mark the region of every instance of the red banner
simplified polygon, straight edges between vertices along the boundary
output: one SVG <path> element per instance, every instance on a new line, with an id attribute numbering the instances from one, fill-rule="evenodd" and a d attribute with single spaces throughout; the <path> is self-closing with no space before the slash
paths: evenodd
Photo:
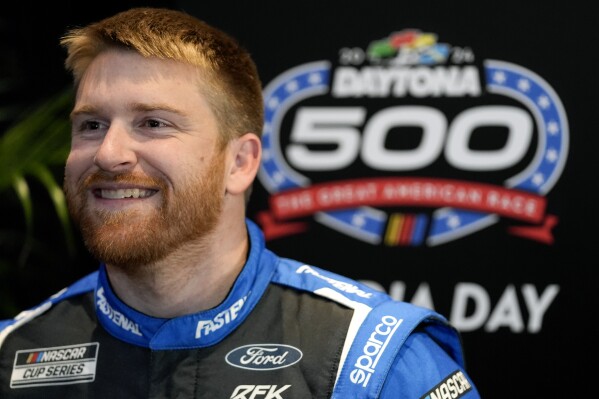
<path id="1" fill-rule="evenodd" d="M 363 206 L 381 207 L 394 206 L 451 207 L 495 214 L 532 223 L 539 223 L 543 218 L 547 201 L 544 197 L 527 192 L 495 185 L 444 179 L 426 178 L 401 178 L 391 177 L 387 178 L 357 179 L 315 184 L 306 188 L 290 190 L 271 196 L 270 201 L 271 208 L 276 218 L 283 220 L 305 216 L 321 211 L 328 211 Z"/>

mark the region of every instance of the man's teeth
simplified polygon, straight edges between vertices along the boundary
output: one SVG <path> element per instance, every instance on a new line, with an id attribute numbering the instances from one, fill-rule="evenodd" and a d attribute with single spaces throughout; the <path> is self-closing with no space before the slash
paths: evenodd
<path id="1" fill-rule="evenodd" d="M 136 198 L 145 198 L 151 196 L 154 190 L 149 190 L 134 188 L 130 189 L 116 189 L 118 190 L 102 189 L 101 192 L 101 198 L 113 199 Z"/>

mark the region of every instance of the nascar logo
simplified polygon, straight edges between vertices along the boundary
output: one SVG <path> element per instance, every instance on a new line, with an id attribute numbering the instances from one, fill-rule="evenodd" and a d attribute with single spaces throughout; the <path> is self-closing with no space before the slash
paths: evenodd
<path id="1" fill-rule="evenodd" d="M 11 376 L 10 388 L 18 388 L 85 383 L 91 382 L 95 380 L 99 343 L 94 342 L 85 344 L 17 351 Z"/>
<path id="2" fill-rule="evenodd" d="M 461 397 L 466 393 L 472 389 L 472 386 L 462 371 L 456 371 L 456 372 L 447 377 L 445 380 L 419 399 L 457 399 Z"/>

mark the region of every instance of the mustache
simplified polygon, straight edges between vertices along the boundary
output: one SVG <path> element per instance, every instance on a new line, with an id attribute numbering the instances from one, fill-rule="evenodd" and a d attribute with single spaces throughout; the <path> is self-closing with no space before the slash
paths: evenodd
<path id="1" fill-rule="evenodd" d="M 93 185 L 101 183 L 121 183 L 145 187 L 152 188 L 156 188 L 162 190 L 166 190 L 167 186 L 166 182 L 162 178 L 139 173 L 124 172 L 122 173 L 111 173 L 103 171 L 95 171 L 83 179 L 81 186 L 84 189 L 88 188 Z"/>

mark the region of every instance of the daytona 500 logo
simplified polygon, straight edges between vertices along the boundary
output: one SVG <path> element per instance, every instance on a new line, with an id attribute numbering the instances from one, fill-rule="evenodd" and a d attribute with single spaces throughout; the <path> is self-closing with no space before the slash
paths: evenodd
<path id="1" fill-rule="evenodd" d="M 264 157 L 258 179 L 270 194 L 270 209 L 257 216 L 268 238 L 301 230 L 296 218 L 313 217 L 320 223 L 357 239 L 377 245 L 436 245 L 454 240 L 495 224 L 502 218 L 513 223 L 509 230 L 513 234 L 551 244 L 553 240 L 551 229 L 557 221 L 557 217 L 546 213 L 546 195 L 559 179 L 567 157 L 569 136 L 567 119 L 560 100 L 549 84 L 533 72 L 514 64 L 496 60 L 485 60 L 478 65 L 472 50 L 437 42 L 436 35 L 415 30 L 405 30 L 373 42 L 366 48 L 341 48 L 336 65 L 328 61 L 311 62 L 288 70 L 269 83 L 265 89 L 265 126 L 263 134 Z"/>

